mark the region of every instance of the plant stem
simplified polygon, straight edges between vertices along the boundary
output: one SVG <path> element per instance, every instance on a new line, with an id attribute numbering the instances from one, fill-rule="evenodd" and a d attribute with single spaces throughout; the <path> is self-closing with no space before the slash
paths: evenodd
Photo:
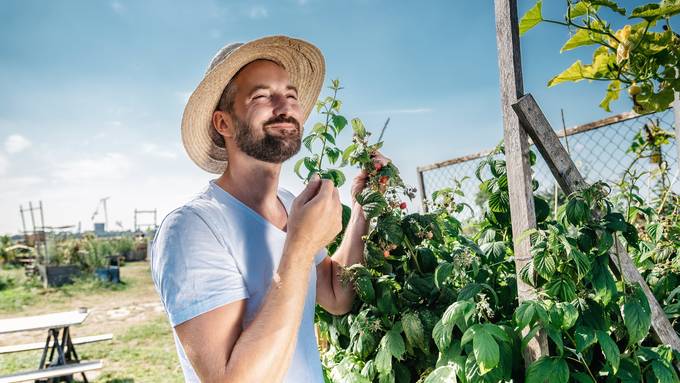
<path id="1" fill-rule="evenodd" d="M 594 376 L 588 365 L 585 361 L 580 353 L 576 353 L 576 355 L 580 359 L 576 361 L 580 363 L 584 366 L 591 377 L 596 383 L 597 379 Z M 564 332 L 564 333 L 575 346 L 577 344 L 576 343 L 574 339 L 568 332 Z"/>
<path id="2" fill-rule="evenodd" d="M 330 102 L 330 107 L 326 107 L 326 115 L 325 128 L 324 133 L 328 133 L 329 124 L 331 116 L 331 112 L 333 107 L 333 105 L 336 100 L 338 89 L 333 86 L 333 91 L 334 91 L 331 103 Z M 327 140 L 325 136 L 322 136 L 322 148 L 317 165 L 317 170 L 321 172 L 321 168 L 323 157 L 325 152 L 326 142 Z"/>

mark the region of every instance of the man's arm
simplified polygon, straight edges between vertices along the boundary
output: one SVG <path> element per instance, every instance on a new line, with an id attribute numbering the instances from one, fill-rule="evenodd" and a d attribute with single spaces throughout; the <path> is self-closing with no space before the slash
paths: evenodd
<path id="1" fill-rule="evenodd" d="M 340 208 L 338 193 L 330 181 L 315 181 L 309 185 L 293 203 L 293 209 L 288 224 L 288 234 L 279 266 L 259 311 L 249 326 L 241 331 L 241 324 L 245 309 L 245 300 L 231 303 L 191 319 L 175 327 L 179 339 L 201 382 L 277 382 L 282 380 L 289 366 L 295 347 L 305 301 L 314 254 L 336 236 L 341 227 L 339 218 Z M 318 225 L 318 219 L 324 219 L 325 225 Z"/>
<path id="2" fill-rule="evenodd" d="M 350 219 L 341 243 L 332 257 L 327 257 L 317 265 L 317 302 L 326 310 L 332 314 L 337 315 L 345 314 L 351 309 L 355 296 L 355 292 L 352 284 L 343 285 L 338 274 L 342 268 L 355 264 L 364 262 L 364 242 L 362 238 L 367 232 L 368 225 L 361 205 L 354 201 Z"/>
<path id="3" fill-rule="evenodd" d="M 351 192 L 353 201 L 352 212 L 349 222 L 340 245 L 332 257 L 328 257 L 317 265 L 317 303 L 330 313 L 336 315 L 341 315 L 350 311 L 355 297 L 355 293 L 352 283 L 344 286 L 340 278 L 341 268 L 364 262 L 364 248 L 365 244 L 362 237 L 367 234 L 368 224 L 362 206 L 356 202 L 356 196 L 365 188 L 368 175 L 364 170 L 354 179 Z M 391 161 L 377 151 L 372 158 L 374 163 L 384 166 Z"/>

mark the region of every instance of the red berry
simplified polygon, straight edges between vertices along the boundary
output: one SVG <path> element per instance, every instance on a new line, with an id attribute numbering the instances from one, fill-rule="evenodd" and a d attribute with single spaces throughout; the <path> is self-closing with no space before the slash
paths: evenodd
<path id="1" fill-rule="evenodd" d="M 406 209 L 407 207 L 407 206 L 406 202 L 403 202 L 399 205 L 400 209 Z"/>
<path id="2" fill-rule="evenodd" d="M 379 183 L 383 185 L 386 185 L 388 183 L 389 177 L 387 176 L 381 176 L 379 180 Z"/>
<path id="3" fill-rule="evenodd" d="M 378 162 L 376 163 L 374 163 L 374 167 L 376 171 L 380 171 L 382 168 L 382 164 Z"/>
<path id="4" fill-rule="evenodd" d="M 387 250 L 385 250 L 383 254 L 385 258 L 389 257 L 390 256 L 390 252 Z"/>

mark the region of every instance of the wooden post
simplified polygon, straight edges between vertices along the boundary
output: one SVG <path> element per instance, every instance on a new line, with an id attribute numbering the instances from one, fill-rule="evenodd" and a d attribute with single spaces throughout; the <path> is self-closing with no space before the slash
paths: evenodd
<path id="1" fill-rule="evenodd" d="M 423 170 L 419 169 L 417 170 L 418 174 L 418 180 L 420 192 L 422 208 L 425 213 L 429 212 L 428 211 L 426 192 L 425 190 L 424 181 Z"/>
<path id="2" fill-rule="evenodd" d="M 515 265 L 517 277 L 516 279 L 519 302 L 536 299 L 536 293 L 534 288 L 522 280 L 519 273 L 526 264 L 531 263 L 532 257 L 530 251 L 530 237 L 521 235 L 536 226 L 535 212 L 529 160 L 529 147 L 526 134 L 520 126 L 517 116 L 512 109 L 512 105 L 523 93 L 523 86 L 516 0 L 495 0 L 495 12 L 501 104 L 503 120 L 505 153 L 507 170 Z M 524 358 L 527 365 L 541 356 L 548 354 L 547 338 L 545 332 L 539 332 L 529 343 L 524 352 Z M 528 329 L 523 329 L 523 334 L 528 333 Z"/>
<path id="3" fill-rule="evenodd" d="M 532 96 L 528 94 L 520 99 L 513 107 L 524 128 L 531 137 L 534 143 L 543 157 L 555 178 L 566 194 L 570 194 L 588 185 L 585 181 L 561 143 L 538 105 Z M 662 308 L 652 293 L 646 282 L 635 266 L 624 246 L 620 243 L 619 239 L 615 237 L 614 247 L 618 252 L 618 257 L 615 251 L 610 252 L 611 263 L 616 269 L 621 264 L 620 272 L 628 282 L 637 283 L 642 287 L 651 308 L 652 320 L 652 326 L 661 343 L 670 345 L 674 349 L 680 352 L 680 339 L 665 314 Z"/>
<path id="4" fill-rule="evenodd" d="M 675 140 L 676 146 L 677 156 L 677 164 L 676 175 L 674 179 L 675 181 L 680 174 L 680 92 L 674 92 L 674 100 L 671 105 L 674 113 Z M 678 70 L 676 68 L 676 75 L 678 74 Z"/>

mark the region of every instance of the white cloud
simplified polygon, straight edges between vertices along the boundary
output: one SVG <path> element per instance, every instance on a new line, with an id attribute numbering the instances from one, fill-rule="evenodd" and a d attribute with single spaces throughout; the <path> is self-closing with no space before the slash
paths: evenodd
<path id="1" fill-rule="evenodd" d="M 10 154 L 15 154 L 25 150 L 26 149 L 31 146 L 32 143 L 26 138 L 18 134 L 14 134 L 7 137 L 5 141 L 5 147 L 6 151 Z"/>
<path id="2" fill-rule="evenodd" d="M 296 0 L 297 4 L 301 6 L 303 6 L 307 4 L 308 2 L 308 0 Z"/>
<path id="3" fill-rule="evenodd" d="M 146 143 L 142 145 L 142 151 L 145 153 L 155 157 L 173 159 L 177 157 L 177 154 L 173 151 L 161 148 L 157 144 L 151 143 Z"/>
<path id="4" fill-rule="evenodd" d="M 110 3 L 110 6 L 115 13 L 121 14 L 126 11 L 126 9 L 125 5 L 124 5 L 118 1 L 114 1 Z"/>
<path id="5" fill-rule="evenodd" d="M 65 181 L 74 181 L 76 182 L 91 179 L 120 179 L 125 175 L 132 166 L 130 159 L 125 155 L 118 153 L 108 153 L 103 156 L 98 158 L 90 158 L 73 161 L 68 161 L 57 165 L 53 175 Z"/>
<path id="6" fill-rule="evenodd" d="M 257 19 L 266 18 L 268 15 L 268 11 L 266 7 L 262 6 L 255 6 L 250 9 L 249 13 L 249 17 L 252 19 Z"/>

